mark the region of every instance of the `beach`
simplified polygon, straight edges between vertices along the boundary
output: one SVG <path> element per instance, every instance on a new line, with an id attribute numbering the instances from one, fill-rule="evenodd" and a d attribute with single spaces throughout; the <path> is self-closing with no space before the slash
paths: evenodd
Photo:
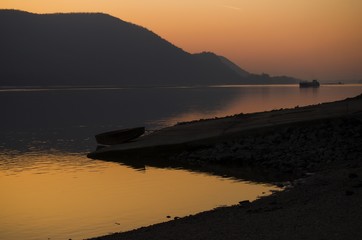
<path id="1" fill-rule="evenodd" d="M 90 156 L 122 161 L 122 155 L 129 157 L 138 152 L 134 159 L 142 158 L 142 164 L 157 166 L 161 163 L 146 161 L 146 156 L 166 152 L 163 165 L 178 166 L 220 175 L 242 177 L 244 173 L 239 168 L 258 169 L 249 179 L 258 182 L 273 183 L 285 189 L 252 202 L 243 201 L 234 206 L 222 207 L 194 215 L 181 218 L 174 216 L 173 220 L 123 233 L 117 233 L 94 239 L 358 239 L 362 237 L 362 211 L 360 207 L 362 200 L 362 95 L 347 100 L 298 108 L 277 110 L 268 112 L 233 116 L 227 118 L 183 123 L 160 131 L 154 136 L 150 135 L 142 141 L 106 149 L 90 154 Z M 200 130 L 200 134 L 195 134 L 196 129 Z"/>

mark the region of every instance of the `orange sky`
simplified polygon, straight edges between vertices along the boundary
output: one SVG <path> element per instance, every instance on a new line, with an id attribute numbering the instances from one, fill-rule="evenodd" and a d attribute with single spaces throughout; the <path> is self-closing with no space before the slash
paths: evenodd
<path id="1" fill-rule="evenodd" d="M 306 79 L 314 78 L 331 81 L 335 80 L 362 79 L 362 0 L 225 0 L 87 0 L 0 0 L 0 8 L 19 9 L 39 13 L 66 12 L 104 12 L 145 27 L 151 30 L 176 45 L 191 53 L 203 51 L 211 51 L 227 57 L 248 71 L 258 73 L 264 72 L 274 75 L 289 75 Z"/>

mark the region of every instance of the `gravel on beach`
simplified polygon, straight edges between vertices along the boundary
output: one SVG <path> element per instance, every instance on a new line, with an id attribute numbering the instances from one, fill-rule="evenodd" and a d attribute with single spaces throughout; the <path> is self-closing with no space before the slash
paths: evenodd
<path id="1" fill-rule="evenodd" d="M 274 130 L 252 134 L 247 134 L 241 138 L 228 140 L 194 150 L 187 150 L 172 156 L 170 160 L 177 162 L 187 162 L 187 164 L 200 167 L 214 165 L 261 168 L 268 172 L 273 172 L 282 176 L 289 175 L 288 184 L 283 184 L 284 190 L 256 200 L 250 203 L 244 201 L 234 206 L 217 208 L 213 210 L 126 232 L 100 237 L 93 239 L 126 239 L 130 240 L 147 239 L 212 239 L 273 239 L 278 240 L 289 239 L 352 239 L 362 239 L 362 122 L 360 114 L 296 124 L 289 126 L 280 126 Z"/>

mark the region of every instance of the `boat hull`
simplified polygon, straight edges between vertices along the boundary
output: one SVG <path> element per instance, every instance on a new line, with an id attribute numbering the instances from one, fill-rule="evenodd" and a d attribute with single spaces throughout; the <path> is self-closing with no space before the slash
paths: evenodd
<path id="1" fill-rule="evenodd" d="M 139 127 L 135 128 L 125 129 L 120 130 L 112 131 L 99 134 L 95 135 L 96 140 L 98 144 L 105 145 L 113 145 L 125 143 L 133 140 L 139 137 L 145 133 L 145 128 L 143 127 Z"/>
<path id="2" fill-rule="evenodd" d="M 320 83 L 318 81 L 314 80 L 311 82 L 300 82 L 299 85 L 300 88 L 310 88 L 310 87 L 314 88 L 318 88 L 320 85 Z"/>

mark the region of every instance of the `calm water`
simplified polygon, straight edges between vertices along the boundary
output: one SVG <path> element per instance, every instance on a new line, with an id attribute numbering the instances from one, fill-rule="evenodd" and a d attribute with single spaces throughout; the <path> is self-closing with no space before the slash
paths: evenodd
<path id="1" fill-rule="evenodd" d="M 40 154 L 28 154 L 2 155 L 0 160 L 6 163 L 0 167 L 0 187 L 2 194 L 0 201 L 0 239 L 82 239 L 135 228 L 169 220 L 166 216 L 183 216 L 214 208 L 218 206 L 235 204 L 241 200 L 248 199 L 252 200 L 277 188 L 269 186 L 260 185 L 180 170 L 149 168 L 139 171 L 114 163 L 90 160 L 79 154 L 46 153 Z"/>
<path id="2" fill-rule="evenodd" d="M 178 169 L 164 169 L 147 167 L 141 171 L 116 163 L 86 159 L 85 154 L 95 148 L 94 134 L 100 132 L 113 129 L 143 125 L 150 129 L 155 129 L 182 121 L 260 111 L 313 104 L 352 97 L 362 93 L 362 85 L 322 86 L 318 89 L 300 89 L 295 84 L 286 86 L 226 86 L 195 88 L 99 89 L 0 89 L 0 102 L 2 113 L 0 120 L 0 188 L 1 192 L 0 205 L 0 239 L 80 239 L 130 229 L 168 220 L 167 216 L 184 216 L 220 206 L 233 204 L 246 199 L 252 200 L 277 188 L 274 187 Z"/>

